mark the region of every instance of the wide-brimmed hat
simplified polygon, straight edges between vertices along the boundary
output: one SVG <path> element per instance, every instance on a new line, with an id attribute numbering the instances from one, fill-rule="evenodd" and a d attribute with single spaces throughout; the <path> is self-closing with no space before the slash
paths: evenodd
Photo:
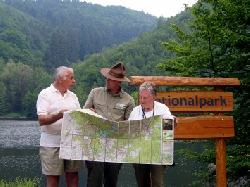
<path id="1" fill-rule="evenodd" d="M 110 69 L 108 68 L 103 68 L 99 71 L 103 74 L 102 75 L 110 79 L 119 81 L 124 82 L 130 82 L 130 80 L 124 76 L 126 75 L 126 70 L 122 62 L 120 62 L 118 63 L 111 68 Z"/>

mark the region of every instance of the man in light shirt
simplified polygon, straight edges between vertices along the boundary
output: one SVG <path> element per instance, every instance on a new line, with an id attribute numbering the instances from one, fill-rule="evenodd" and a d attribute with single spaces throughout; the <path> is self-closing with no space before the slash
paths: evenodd
<path id="1" fill-rule="evenodd" d="M 126 76 L 126 71 L 125 67 L 122 62 L 119 62 L 111 68 L 102 68 L 100 71 L 103 76 L 106 77 L 106 86 L 92 89 L 87 99 L 83 108 L 88 108 L 105 118 L 109 120 L 116 121 L 120 121 L 127 120 L 131 112 L 135 105 L 134 100 L 131 96 L 122 90 L 121 86 L 122 82 L 131 82 Z M 98 162 L 96 161 L 86 161 L 86 166 L 88 169 L 87 183 L 87 187 L 116 187 L 117 185 L 119 171 L 121 168 L 121 163 Z"/>
<path id="2" fill-rule="evenodd" d="M 63 114 L 66 111 L 80 109 L 80 105 L 77 96 L 73 92 L 69 91 L 75 83 L 73 69 L 64 66 L 60 66 L 62 67 L 57 68 L 55 74 L 54 73 L 55 82 L 48 87 L 44 89 L 39 93 L 37 103 L 37 110 L 38 120 L 41 127 L 40 148 L 40 156 L 42 168 L 42 173 L 47 176 L 47 187 L 55 187 L 59 186 L 59 180 L 61 175 L 65 173 L 66 182 L 68 187 L 78 187 L 78 171 L 83 168 L 83 162 L 81 161 L 67 160 L 59 159 L 59 154 L 61 135 L 61 130 Z"/>

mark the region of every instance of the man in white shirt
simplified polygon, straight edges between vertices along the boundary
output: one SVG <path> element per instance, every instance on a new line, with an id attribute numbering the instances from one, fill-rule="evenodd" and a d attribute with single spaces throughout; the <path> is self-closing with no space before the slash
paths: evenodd
<path id="1" fill-rule="evenodd" d="M 79 161 L 67 160 L 59 159 L 59 154 L 61 135 L 61 130 L 63 114 L 66 111 L 80 109 L 80 105 L 77 96 L 73 92 L 69 91 L 76 82 L 74 78 L 73 69 L 64 66 L 60 66 L 62 67 L 57 68 L 54 76 L 55 82 L 45 89 L 44 89 L 39 93 L 37 103 L 37 110 L 38 120 L 41 127 L 40 148 L 40 156 L 42 167 L 42 173 L 47 176 L 47 187 L 55 187 L 59 186 L 59 180 L 61 175 L 65 173 L 66 182 L 68 187 L 78 187 L 78 171 L 83 168 L 83 162 Z"/>

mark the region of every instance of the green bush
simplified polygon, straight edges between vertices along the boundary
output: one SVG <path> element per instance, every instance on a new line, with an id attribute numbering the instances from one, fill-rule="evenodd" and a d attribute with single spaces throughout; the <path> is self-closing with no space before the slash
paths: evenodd
<path id="1" fill-rule="evenodd" d="M 16 113 L 9 113 L 5 115 L 7 118 L 20 118 L 22 116 L 20 114 Z"/>
<path id="2" fill-rule="evenodd" d="M 4 180 L 0 180 L 0 187 L 38 187 L 40 183 L 41 179 L 41 178 L 34 177 L 36 178 L 32 179 L 25 179 L 27 178 L 21 179 L 19 177 L 13 182 L 8 182 Z"/>

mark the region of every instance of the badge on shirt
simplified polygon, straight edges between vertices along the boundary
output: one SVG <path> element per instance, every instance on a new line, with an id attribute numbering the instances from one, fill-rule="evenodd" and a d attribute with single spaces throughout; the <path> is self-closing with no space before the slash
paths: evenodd
<path id="1" fill-rule="evenodd" d="M 113 107 L 116 109 L 123 110 L 124 112 L 127 106 L 123 104 L 118 103 Z"/>

